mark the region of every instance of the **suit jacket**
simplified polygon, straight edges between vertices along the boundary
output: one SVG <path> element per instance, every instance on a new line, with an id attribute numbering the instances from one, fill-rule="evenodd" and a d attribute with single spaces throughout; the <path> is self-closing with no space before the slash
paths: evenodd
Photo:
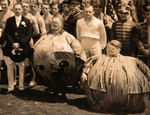
<path id="1" fill-rule="evenodd" d="M 8 18 L 8 20 L 7 20 L 4 32 L 4 39 L 6 42 L 6 44 L 4 48 L 3 47 L 3 52 L 5 56 L 9 56 L 10 57 L 15 61 L 17 62 L 22 61 L 27 57 L 29 57 L 32 52 L 31 48 L 29 44 L 31 38 L 32 32 L 32 26 L 29 20 L 23 16 L 22 17 L 22 18 L 18 27 L 17 27 L 16 23 L 15 16 Z M 13 46 L 12 48 L 13 43 L 17 43 L 16 42 L 20 44 L 20 48 L 24 49 L 23 50 L 20 56 L 14 55 L 16 56 L 12 55 Z"/>
<path id="2" fill-rule="evenodd" d="M 76 26 L 77 20 L 83 18 L 83 13 L 81 11 L 77 12 L 77 13 L 73 15 L 72 13 L 65 22 L 64 24 L 64 28 L 67 32 L 71 34 L 76 38 Z"/>

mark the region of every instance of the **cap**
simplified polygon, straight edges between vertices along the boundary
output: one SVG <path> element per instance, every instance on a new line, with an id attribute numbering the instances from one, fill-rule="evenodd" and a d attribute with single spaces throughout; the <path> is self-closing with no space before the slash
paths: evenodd
<path id="1" fill-rule="evenodd" d="M 127 13 L 129 13 L 131 9 L 132 8 L 128 5 L 124 5 L 120 6 L 120 8 L 118 10 L 118 12 Z"/>
<path id="2" fill-rule="evenodd" d="M 42 0 L 32 0 L 30 4 L 32 5 L 30 6 L 34 5 L 37 5 L 42 4 Z"/>
<path id="3" fill-rule="evenodd" d="M 73 4 L 80 5 L 82 2 L 82 0 L 70 0 L 69 3 L 69 4 Z"/>
<path id="4" fill-rule="evenodd" d="M 61 4 L 61 5 L 65 4 L 69 4 L 70 3 L 66 0 L 64 0 Z"/>
<path id="5" fill-rule="evenodd" d="M 121 50 L 122 44 L 117 40 L 112 40 L 108 43 L 111 45 L 115 46 L 116 48 L 120 48 Z"/>

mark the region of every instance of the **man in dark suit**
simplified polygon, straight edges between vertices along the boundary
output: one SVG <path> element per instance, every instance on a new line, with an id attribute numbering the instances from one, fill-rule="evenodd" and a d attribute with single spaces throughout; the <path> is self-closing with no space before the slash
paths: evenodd
<path id="1" fill-rule="evenodd" d="M 76 26 L 77 20 L 83 18 L 83 14 L 81 8 L 81 4 L 82 0 L 70 0 L 69 3 L 70 7 L 70 11 L 71 13 L 67 19 L 64 23 L 64 28 L 67 32 L 71 34 L 75 37 L 76 37 Z"/>
<path id="2" fill-rule="evenodd" d="M 14 85 L 16 85 L 15 77 L 14 72 L 14 70 L 16 67 L 17 64 L 19 68 L 19 90 L 24 90 L 24 70 L 25 66 L 24 61 L 26 58 L 30 56 L 32 51 L 30 46 L 29 43 L 31 38 L 32 32 L 32 27 L 30 21 L 22 15 L 23 10 L 21 4 L 16 4 L 14 7 L 15 16 L 8 18 L 8 20 L 7 20 L 4 32 L 4 38 L 6 42 L 6 44 L 4 48 L 3 47 L 4 59 L 5 61 L 7 66 L 8 82 L 8 92 L 13 91 L 14 91 Z"/>

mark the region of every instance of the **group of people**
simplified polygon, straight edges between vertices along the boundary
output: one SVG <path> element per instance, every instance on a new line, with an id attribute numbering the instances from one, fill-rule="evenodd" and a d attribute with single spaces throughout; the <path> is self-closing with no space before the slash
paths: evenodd
<path id="1" fill-rule="evenodd" d="M 8 86 L 8 92 L 13 92 L 16 84 L 16 66 L 20 67 L 19 68 L 19 90 L 24 90 L 24 79 L 25 69 L 27 66 L 26 61 L 31 62 L 30 66 L 33 66 L 33 60 L 34 46 L 38 40 L 44 36 L 48 38 L 52 35 L 55 39 L 54 41 L 61 45 L 58 48 L 64 45 L 61 42 L 65 43 L 75 54 L 84 64 L 83 71 L 81 78 L 82 82 L 80 83 L 85 85 L 86 81 L 89 80 L 88 82 L 89 88 L 96 90 L 104 91 L 113 91 L 113 90 L 122 92 L 126 94 L 131 93 L 139 93 L 140 89 L 138 85 L 139 79 L 142 81 L 141 86 L 145 89 L 142 89 L 143 93 L 149 91 L 148 84 L 149 74 L 149 70 L 147 66 L 142 64 L 134 58 L 129 59 L 124 57 L 120 56 L 120 53 L 125 56 L 138 57 L 140 58 L 141 54 L 145 58 L 145 62 L 147 65 L 147 55 L 150 55 L 147 42 L 147 34 L 145 30 L 147 27 L 147 21 L 139 25 L 131 14 L 132 6 L 131 8 L 130 2 L 120 3 L 117 12 L 117 19 L 112 21 L 109 16 L 104 13 L 103 20 L 99 18 L 94 16 L 94 7 L 89 3 L 85 3 L 81 8 L 82 0 L 73 0 L 65 1 L 60 4 L 56 2 L 51 3 L 43 2 L 43 5 L 36 2 L 32 2 L 27 0 L 23 0 L 14 5 L 13 9 L 9 9 L 9 0 L 1 0 L 0 3 L 2 10 L 0 13 L 0 36 L 1 40 L 0 57 L 0 66 L 2 66 L 2 60 L 4 60 L 7 66 Z M 132 84 L 134 81 L 130 79 L 130 91 L 128 91 L 127 81 L 122 76 L 129 78 L 134 77 L 137 81 L 137 83 Z M 142 70 L 136 69 L 137 73 L 128 69 L 129 65 L 124 62 L 126 59 L 129 64 L 130 61 L 130 68 L 132 69 L 138 65 Z M 35 85 L 34 77 L 30 85 Z M 116 89 L 114 87 L 116 86 L 115 81 L 119 84 Z M 107 54 L 107 56 L 102 56 L 103 52 Z M 119 68 L 123 72 L 121 73 L 118 72 Z M 143 78 L 139 78 L 138 72 Z M 126 76 L 125 72 L 130 70 Z M 103 77 L 109 78 L 105 81 Z M 113 83 L 109 82 L 114 79 Z M 97 73 L 99 69 L 101 73 Z M 147 79 L 146 79 L 144 74 L 146 74 Z M 100 15 L 103 12 L 99 12 Z M 94 69 L 91 69 L 93 65 Z M 121 77 L 119 80 L 117 77 Z M 107 82 L 105 85 L 104 81 Z M 125 68 L 124 70 L 120 68 Z M 96 76 L 97 78 L 93 77 Z"/>

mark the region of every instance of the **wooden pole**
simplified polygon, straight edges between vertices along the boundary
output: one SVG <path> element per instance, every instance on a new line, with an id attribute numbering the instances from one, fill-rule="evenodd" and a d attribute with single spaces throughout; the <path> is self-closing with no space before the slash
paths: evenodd
<path id="1" fill-rule="evenodd" d="M 148 65 L 150 68 L 150 0 L 147 0 L 148 3 L 146 9 L 147 7 L 148 14 L 147 19 L 148 23 L 147 27 L 148 26 L 147 30 L 148 28 L 148 38 L 147 43 L 148 41 L 149 54 L 147 58 Z"/>
<path id="2" fill-rule="evenodd" d="M 108 0 L 105 0 L 104 13 L 105 16 L 107 12 L 107 8 Z"/>

